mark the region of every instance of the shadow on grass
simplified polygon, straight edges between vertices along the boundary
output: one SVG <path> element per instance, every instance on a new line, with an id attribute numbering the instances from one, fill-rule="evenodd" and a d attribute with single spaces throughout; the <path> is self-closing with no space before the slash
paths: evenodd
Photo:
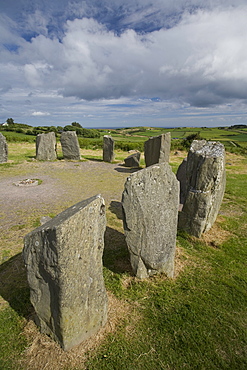
<path id="1" fill-rule="evenodd" d="M 123 220 L 123 213 L 122 206 L 121 202 L 115 201 L 111 201 L 110 205 L 108 209 L 117 216 L 118 219 Z"/>
<path id="2" fill-rule="evenodd" d="M 29 298 L 30 294 L 29 287 L 27 281 L 26 272 L 21 252 L 19 253 L 0 266 L 0 294 L 18 314 L 26 318 L 28 318 L 33 312 L 33 308 L 30 302 Z"/>
<path id="3" fill-rule="evenodd" d="M 122 165 L 117 166 L 119 167 L 114 168 L 115 171 L 123 173 L 133 173 L 138 171 L 142 169 L 143 168 L 135 168 L 125 167 Z"/>
<path id="4" fill-rule="evenodd" d="M 83 158 L 85 158 L 87 160 L 98 162 L 103 162 L 103 159 L 94 158 L 89 156 L 83 156 Z"/>
<path id="5" fill-rule="evenodd" d="M 116 273 L 123 273 L 127 272 L 132 274 L 132 270 L 129 258 L 129 254 L 124 234 L 107 226 L 105 234 L 105 246 L 103 256 L 103 265 L 113 272 Z"/>

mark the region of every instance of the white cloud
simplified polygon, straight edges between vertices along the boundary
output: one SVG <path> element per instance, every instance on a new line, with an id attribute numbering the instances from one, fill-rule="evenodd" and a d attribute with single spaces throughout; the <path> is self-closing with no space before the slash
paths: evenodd
<path id="1" fill-rule="evenodd" d="M 32 113 L 32 116 L 50 116 L 50 113 L 46 112 L 44 112 L 36 111 Z"/>
<path id="2" fill-rule="evenodd" d="M 65 22 L 57 37 L 55 31 L 48 28 L 55 25 L 51 15 L 57 3 L 53 1 L 49 11 L 45 12 L 48 8 L 33 9 L 27 16 L 26 30 L 34 33 L 29 42 L 18 33 L 18 24 L 5 16 L 1 15 L 0 30 L 1 53 L 0 60 L 0 77 L 2 88 L 0 92 L 2 99 L 10 96 L 14 100 L 14 94 L 19 88 L 26 92 L 23 97 L 17 96 L 21 108 L 21 98 L 30 105 L 28 113 L 33 117 L 45 117 L 49 111 L 52 116 L 56 114 L 56 106 L 65 117 L 70 117 L 71 101 L 75 98 L 81 101 L 80 109 L 73 111 L 95 120 L 96 113 L 105 115 L 111 108 L 116 120 L 120 107 L 105 107 L 108 101 L 125 99 L 132 106 L 124 113 L 132 116 L 143 115 L 143 108 L 147 114 L 154 115 L 183 109 L 188 111 L 189 106 L 199 107 L 224 106 L 229 103 L 235 106 L 246 102 L 247 90 L 247 71 L 246 67 L 247 53 L 246 41 L 247 27 L 247 6 L 246 1 L 215 0 L 215 1 L 190 0 L 186 1 L 140 0 L 113 1 L 104 0 L 100 10 L 97 1 L 70 2 L 65 13 L 71 15 L 71 19 Z M 114 31 L 114 23 L 110 24 L 116 10 L 121 7 L 117 28 L 118 33 Z M 147 23 L 159 29 L 146 32 L 137 32 L 141 25 Z M 159 97 L 162 102 L 151 102 L 152 97 Z M 96 15 L 98 20 L 91 18 L 74 18 L 79 17 Z M 36 95 L 29 96 L 29 92 L 38 91 Z M 69 3 L 62 0 L 61 7 Z M 67 102 L 61 110 L 62 100 Z"/>
<path id="3" fill-rule="evenodd" d="M 243 98 L 245 92 L 244 85 L 247 77 L 245 63 L 247 52 L 245 37 L 247 30 L 246 18 L 247 14 L 247 6 L 240 8 L 210 12 L 200 11 L 194 14 L 185 14 L 181 22 L 175 27 L 169 30 L 163 29 L 144 35 L 138 34 L 132 30 L 128 30 L 118 36 L 93 19 L 87 19 L 68 21 L 65 34 L 61 44 L 56 40 L 48 40 L 42 36 L 33 41 L 29 51 L 37 58 L 45 60 L 47 65 L 53 66 L 50 70 L 46 69 L 47 79 L 43 79 L 44 86 L 51 85 L 59 89 L 66 96 L 74 96 L 84 99 L 118 98 L 122 96 L 136 96 L 140 95 L 159 96 L 167 99 L 176 97 L 195 105 L 204 105 L 221 102 L 225 99 L 232 98 Z"/>

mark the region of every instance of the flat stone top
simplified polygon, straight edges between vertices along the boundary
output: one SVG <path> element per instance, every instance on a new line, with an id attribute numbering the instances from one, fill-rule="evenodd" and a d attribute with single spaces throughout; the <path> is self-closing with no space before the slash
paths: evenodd
<path id="1" fill-rule="evenodd" d="M 201 155 L 205 157 L 220 157 L 224 156 L 225 150 L 224 145 L 219 142 L 202 140 L 194 140 L 191 145 L 190 150 L 190 152 L 195 153 L 199 155 Z"/>
<path id="2" fill-rule="evenodd" d="M 94 196 L 80 202 L 66 209 L 62 212 L 60 213 L 49 221 L 30 232 L 28 235 L 35 233 L 44 229 L 56 229 L 62 223 L 66 220 L 73 216 L 75 214 L 80 210 L 86 207 L 91 203 L 97 199 L 101 200 L 103 205 L 105 204 L 104 201 L 103 197 L 99 194 Z"/>
<path id="3" fill-rule="evenodd" d="M 63 131 L 61 134 L 61 136 L 77 136 L 76 131 Z"/>
<path id="4" fill-rule="evenodd" d="M 43 133 L 41 133 L 36 136 L 39 136 L 45 137 L 48 136 L 54 136 L 55 138 L 55 132 L 51 131 L 53 132 Z"/>

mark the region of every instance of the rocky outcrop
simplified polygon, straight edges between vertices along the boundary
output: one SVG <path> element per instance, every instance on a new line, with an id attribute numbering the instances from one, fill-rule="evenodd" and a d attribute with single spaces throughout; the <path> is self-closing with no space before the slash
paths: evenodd
<path id="1" fill-rule="evenodd" d="M 48 334 L 61 345 L 64 350 L 68 350 L 93 335 L 107 320 L 107 298 L 102 271 L 102 257 L 104 245 L 104 234 L 106 226 L 105 208 L 104 199 L 100 196 L 94 196 L 69 208 L 41 226 L 25 236 L 23 253 L 31 294 L 30 298 L 36 312 L 38 324 L 42 333 Z"/>
<path id="2" fill-rule="evenodd" d="M 163 271 L 167 276 L 172 277 L 174 273 L 174 261 L 176 242 L 177 223 L 179 199 L 179 184 L 168 163 L 161 163 L 149 167 L 134 173 L 127 178 L 122 198 L 122 202 L 124 217 L 124 227 L 126 239 L 130 255 L 131 264 L 135 275 L 139 278 L 144 278 Z"/>
<path id="3" fill-rule="evenodd" d="M 225 150 L 223 145 L 218 142 L 212 142 L 194 140 L 190 148 L 187 159 L 186 176 L 186 194 L 182 210 L 179 214 L 179 228 L 183 229 L 192 235 L 199 237 L 211 228 L 216 219 L 224 194 L 226 180 L 225 167 Z"/>

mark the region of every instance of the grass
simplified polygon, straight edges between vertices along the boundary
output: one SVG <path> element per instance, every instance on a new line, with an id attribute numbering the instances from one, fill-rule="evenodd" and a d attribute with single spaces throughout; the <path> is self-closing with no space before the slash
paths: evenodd
<path id="1" fill-rule="evenodd" d="M 0 369 L 68 369 L 72 370 L 115 369 L 128 370 L 137 369 L 247 369 L 247 272 L 246 268 L 247 252 L 247 217 L 246 158 L 233 154 L 227 154 L 227 186 L 219 217 L 211 231 L 204 237 L 199 240 L 182 232 L 178 233 L 177 242 L 176 272 L 175 279 L 167 279 L 163 274 L 140 282 L 132 274 L 122 226 L 121 204 L 116 201 L 112 201 L 107 211 L 107 228 L 105 236 L 105 248 L 103 257 L 105 282 L 108 292 L 115 299 L 109 308 L 115 308 L 114 326 L 110 318 L 110 329 L 95 342 L 93 349 L 83 352 L 83 345 L 68 353 L 63 353 L 47 338 L 42 337 L 35 329 L 30 336 L 26 334 L 26 328 L 30 323 L 31 308 L 28 298 L 28 290 L 23 263 L 20 255 L 21 247 L 20 236 L 30 228 L 38 226 L 37 213 L 30 213 L 28 220 L 13 227 L 10 235 L 1 239 L 2 265 L 0 265 L 0 328 Z M 25 147 L 18 158 L 10 144 L 10 154 L 15 162 L 13 167 L 6 169 L 16 174 L 19 170 L 20 163 L 30 156 L 33 150 L 29 147 Z M 102 160 L 101 151 L 82 150 L 82 157 Z M 181 156 L 171 156 L 171 164 L 175 171 L 181 161 Z M 116 157 L 119 161 L 123 160 L 127 153 L 119 151 Z M 105 188 L 108 180 L 102 175 L 102 183 L 95 186 Z M 61 179 L 68 185 L 70 180 L 61 172 Z M 16 254 L 11 257 L 12 244 L 16 244 Z M 92 183 L 97 179 L 92 175 Z M 115 186 L 112 178 L 111 187 Z M 79 179 L 74 171 L 73 176 Z M 6 170 L 0 166 L 1 172 Z"/>

